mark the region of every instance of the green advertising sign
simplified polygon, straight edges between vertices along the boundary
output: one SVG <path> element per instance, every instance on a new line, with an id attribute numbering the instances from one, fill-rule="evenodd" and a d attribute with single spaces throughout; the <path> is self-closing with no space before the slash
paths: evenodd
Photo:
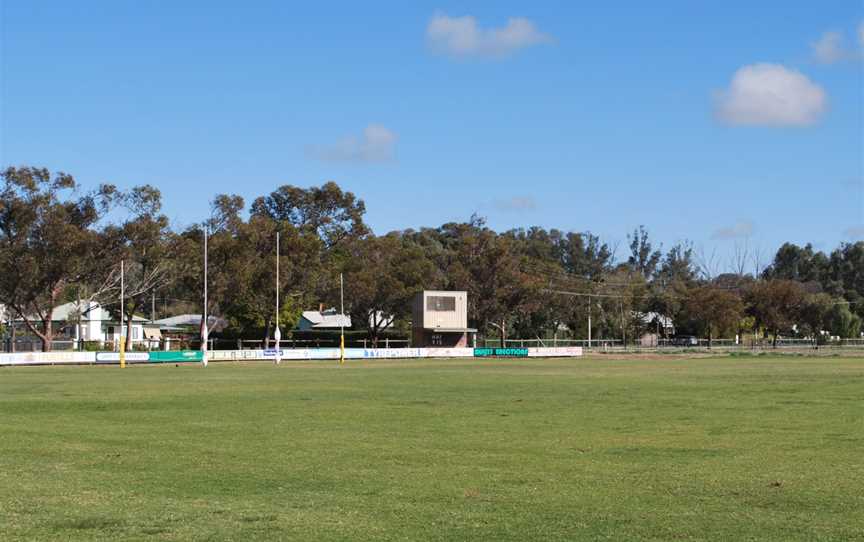
<path id="1" fill-rule="evenodd" d="M 203 361 L 203 353 L 200 351 L 167 351 L 163 352 L 149 352 L 149 361 L 158 363 L 169 362 L 199 362 Z"/>
<path id="2" fill-rule="evenodd" d="M 474 348 L 474 357 L 528 357 L 528 348 Z"/>

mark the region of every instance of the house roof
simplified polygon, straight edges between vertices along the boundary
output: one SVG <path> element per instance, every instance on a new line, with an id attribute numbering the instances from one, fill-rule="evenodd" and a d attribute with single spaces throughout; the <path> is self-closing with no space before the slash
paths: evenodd
<path id="1" fill-rule="evenodd" d="M 668 317 L 658 313 L 654 312 L 648 312 L 646 313 L 638 313 L 643 323 L 648 324 L 654 323 L 656 320 L 663 328 L 670 328 L 674 327 L 672 319 Z"/>
<path id="2" fill-rule="evenodd" d="M 198 326 L 201 322 L 202 315 L 198 314 L 182 314 L 176 316 L 154 320 L 153 323 L 159 325 L 160 327 L 175 326 Z"/>
<path id="3" fill-rule="evenodd" d="M 82 302 L 69 302 L 53 308 L 52 321 L 72 321 L 77 318 L 76 313 L 81 310 L 81 321 L 91 321 L 114 322 L 116 321 L 106 310 L 95 312 L 102 307 L 99 303 L 95 302 L 86 303 Z M 144 322 L 149 321 L 145 318 L 137 315 L 133 315 L 133 322 Z M 94 313 L 100 314 L 100 318 L 94 317 Z"/>
<path id="4" fill-rule="evenodd" d="M 56 307 L 55 306 L 52 317 L 54 321 L 62 321 L 75 319 L 77 311 L 81 311 L 81 321 L 91 321 L 92 313 L 101 306 L 96 303 L 86 303 L 70 302 Z"/>
<path id="5" fill-rule="evenodd" d="M 432 331 L 442 333 L 473 333 L 477 332 L 477 328 L 469 328 L 467 327 L 463 328 L 459 327 L 451 328 L 444 328 L 440 327 L 436 328 L 429 327 L 425 327 L 424 330 L 428 331 Z"/>
<path id="6" fill-rule="evenodd" d="M 197 327 L 201 326 L 202 314 L 182 314 L 175 316 L 156 320 L 152 323 L 163 329 L 170 328 Z M 221 324 L 224 328 L 224 321 L 216 316 L 208 315 L 208 327 L 214 327 Z"/>
<path id="7" fill-rule="evenodd" d="M 350 316 L 338 314 L 333 309 L 322 311 L 304 311 L 301 316 L 310 323 L 312 328 L 321 329 L 328 329 L 344 327 L 352 327 Z"/>

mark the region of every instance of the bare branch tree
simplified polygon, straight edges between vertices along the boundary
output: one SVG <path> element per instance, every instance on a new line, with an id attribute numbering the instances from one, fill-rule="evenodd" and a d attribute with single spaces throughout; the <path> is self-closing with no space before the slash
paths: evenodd
<path id="1" fill-rule="evenodd" d="M 115 296 L 119 293 L 121 278 L 118 266 L 113 266 L 93 290 L 86 287 L 82 292 L 80 286 L 77 291 L 76 299 L 73 303 L 73 307 L 69 314 L 68 321 L 76 324 L 79 346 L 79 350 L 83 340 L 82 325 L 82 317 L 90 310 L 93 303 L 102 301 Z"/>
<path id="2" fill-rule="evenodd" d="M 710 254 L 705 252 L 704 246 L 700 245 L 699 249 L 695 253 L 695 257 L 694 259 L 698 273 L 704 280 L 711 281 L 719 274 L 720 260 L 717 254 L 716 247 L 711 250 Z"/>
<path id="3" fill-rule="evenodd" d="M 168 264 L 159 262 L 153 267 L 148 269 L 134 261 L 126 263 L 124 301 L 125 299 L 124 314 L 120 314 L 120 307 L 119 296 L 113 296 L 113 302 L 109 304 L 103 301 L 103 307 L 110 308 L 113 313 L 118 314 L 120 323 L 128 330 L 132 330 L 132 326 L 135 312 L 139 310 L 146 305 L 146 301 L 153 292 L 169 283 L 170 278 Z"/>
<path id="4" fill-rule="evenodd" d="M 749 238 L 745 236 L 743 243 L 735 242 L 732 255 L 730 257 L 730 266 L 733 273 L 740 277 L 745 276 L 747 268 L 749 264 L 750 254 Z"/>
<path id="5" fill-rule="evenodd" d="M 610 267 L 615 267 L 617 260 L 617 253 L 619 249 L 621 244 L 621 240 L 615 240 L 612 242 L 610 254 L 609 263 Z"/>
<path id="6" fill-rule="evenodd" d="M 167 266 L 160 263 L 153 268 L 144 272 L 131 283 L 131 289 L 127 286 L 125 294 L 127 298 L 135 298 L 151 292 L 153 290 L 165 284 L 168 278 Z"/>
<path id="7" fill-rule="evenodd" d="M 764 255 L 765 257 L 764 249 L 760 246 L 756 246 L 751 252 L 751 258 L 752 266 L 754 271 L 754 275 L 756 278 L 760 277 L 765 267 L 764 262 Z"/>

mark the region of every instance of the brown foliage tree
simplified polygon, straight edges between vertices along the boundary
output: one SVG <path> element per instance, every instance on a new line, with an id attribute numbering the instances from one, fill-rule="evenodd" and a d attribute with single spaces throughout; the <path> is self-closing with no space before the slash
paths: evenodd
<path id="1" fill-rule="evenodd" d="M 108 209 L 115 188 L 102 185 L 97 191 L 80 196 L 74 195 L 79 187 L 73 177 L 64 173 L 51 174 L 47 169 L 24 167 L 10 167 L 1 173 L 2 181 L 0 188 L 0 301 L 9 307 L 12 311 L 41 342 L 43 351 L 51 351 L 54 333 L 52 328 L 53 310 L 67 286 L 90 280 L 107 258 L 96 229 L 101 214 Z"/>
<path id="2" fill-rule="evenodd" d="M 684 304 L 684 311 L 687 317 L 698 326 L 701 335 L 707 335 L 709 349 L 712 345 L 713 339 L 725 333 L 735 330 L 743 314 L 744 306 L 740 297 L 735 293 L 710 286 L 700 286 L 691 290 Z"/>
<path id="3" fill-rule="evenodd" d="M 782 330 L 790 329 L 800 319 L 801 311 L 807 296 L 806 289 L 799 283 L 791 280 L 777 279 L 757 282 L 751 286 L 746 296 L 749 306 L 749 312 L 755 317 L 757 325 L 766 329 L 772 334 L 772 345 L 776 347 L 779 334 Z"/>

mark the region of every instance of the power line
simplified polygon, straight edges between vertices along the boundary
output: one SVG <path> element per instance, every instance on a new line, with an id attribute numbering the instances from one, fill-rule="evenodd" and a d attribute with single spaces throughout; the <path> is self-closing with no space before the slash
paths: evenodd
<path id="1" fill-rule="evenodd" d="M 645 282 L 635 281 L 622 282 L 618 281 L 610 281 L 602 279 L 598 280 L 569 273 L 565 271 L 559 271 L 543 269 L 535 267 L 532 269 L 523 269 L 524 272 L 552 280 L 555 279 L 565 282 L 570 281 L 584 281 L 581 285 L 571 282 L 574 286 L 581 287 L 590 285 L 600 288 L 608 286 L 614 288 L 625 288 L 640 287 L 651 288 L 658 284 L 656 280 L 650 282 L 646 280 Z M 708 286 L 714 289 L 734 291 L 743 289 L 741 285 L 728 285 L 708 284 Z"/>
<path id="2" fill-rule="evenodd" d="M 615 286 L 624 286 L 629 287 L 635 284 L 640 284 L 637 282 L 629 281 L 625 282 L 611 281 L 601 279 L 599 280 L 592 278 L 573 274 L 563 270 L 559 271 L 543 269 L 534 264 L 529 265 L 523 265 L 523 267 L 529 267 L 529 269 L 523 269 L 523 271 L 543 275 L 550 278 L 558 278 L 566 280 L 577 280 L 600 286 L 604 285 Z"/>
<path id="3" fill-rule="evenodd" d="M 544 292 L 566 295 L 584 297 L 624 298 L 647 298 L 652 296 L 646 295 L 630 295 L 608 294 L 596 293 L 578 292 L 574 292 L 550 289 L 543 289 Z"/>

